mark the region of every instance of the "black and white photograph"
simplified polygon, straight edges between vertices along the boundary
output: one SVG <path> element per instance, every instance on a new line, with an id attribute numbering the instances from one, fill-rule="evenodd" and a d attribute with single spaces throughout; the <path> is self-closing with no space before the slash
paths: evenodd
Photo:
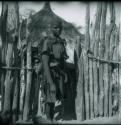
<path id="1" fill-rule="evenodd" d="M 115 1 L 9 1 L 0 1 L 0 121 L 2 124 L 15 125 L 27 125 L 56 124 L 121 124 L 121 2 Z"/>

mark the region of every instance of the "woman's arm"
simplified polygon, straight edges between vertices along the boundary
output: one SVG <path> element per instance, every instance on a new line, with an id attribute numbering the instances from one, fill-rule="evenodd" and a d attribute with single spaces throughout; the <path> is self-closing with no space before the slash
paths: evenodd
<path id="1" fill-rule="evenodd" d="M 46 79 L 48 83 L 52 84 L 53 82 L 50 71 L 49 64 L 49 56 L 47 55 L 42 55 L 42 59 L 44 71 Z"/>
<path id="2" fill-rule="evenodd" d="M 56 89 L 51 75 L 49 65 L 49 56 L 47 55 L 42 55 L 42 59 L 44 71 L 47 82 L 50 84 L 50 91 L 57 91 L 54 89 Z"/>

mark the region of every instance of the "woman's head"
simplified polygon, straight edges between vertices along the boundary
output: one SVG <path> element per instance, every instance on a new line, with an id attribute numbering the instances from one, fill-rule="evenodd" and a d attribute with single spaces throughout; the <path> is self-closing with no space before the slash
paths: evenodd
<path id="1" fill-rule="evenodd" d="M 54 21 L 52 27 L 52 31 L 54 36 L 59 36 L 61 34 L 62 28 L 62 22 L 60 21 Z"/>

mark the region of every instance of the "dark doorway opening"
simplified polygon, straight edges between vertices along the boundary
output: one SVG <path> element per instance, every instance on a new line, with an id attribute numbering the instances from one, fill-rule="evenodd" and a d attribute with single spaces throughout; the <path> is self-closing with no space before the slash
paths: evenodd
<path id="1" fill-rule="evenodd" d="M 68 82 L 65 86 L 66 94 L 65 92 L 66 96 L 66 99 L 64 101 L 64 120 L 72 120 L 76 119 L 75 105 L 76 91 L 76 70 L 75 65 L 71 63 L 67 63 L 67 70 L 68 78 Z"/>

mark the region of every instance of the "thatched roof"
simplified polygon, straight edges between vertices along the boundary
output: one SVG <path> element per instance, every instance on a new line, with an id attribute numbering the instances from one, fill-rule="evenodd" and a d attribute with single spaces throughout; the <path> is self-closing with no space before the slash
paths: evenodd
<path id="1" fill-rule="evenodd" d="M 46 2 L 42 10 L 41 10 L 35 14 L 31 16 L 31 21 L 29 27 L 30 34 L 29 39 L 33 42 L 31 43 L 35 43 L 37 44 L 43 36 L 45 32 L 48 33 L 50 33 L 50 30 L 53 23 L 53 21 L 57 20 L 61 20 L 63 25 L 63 26 L 62 35 L 61 33 L 62 38 L 66 38 L 67 41 L 71 42 L 75 41 L 74 38 L 75 40 L 77 36 L 82 36 L 82 39 L 84 39 L 84 36 L 78 32 L 76 28 L 70 23 L 69 23 L 60 17 L 55 14 L 52 10 L 50 6 L 50 3 L 48 2 Z M 25 24 L 25 20 L 23 23 L 22 29 L 23 27 L 22 33 L 21 31 L 22 37 L 20 38 L 25 38 L 25 29 L 24 31 Z"/>

